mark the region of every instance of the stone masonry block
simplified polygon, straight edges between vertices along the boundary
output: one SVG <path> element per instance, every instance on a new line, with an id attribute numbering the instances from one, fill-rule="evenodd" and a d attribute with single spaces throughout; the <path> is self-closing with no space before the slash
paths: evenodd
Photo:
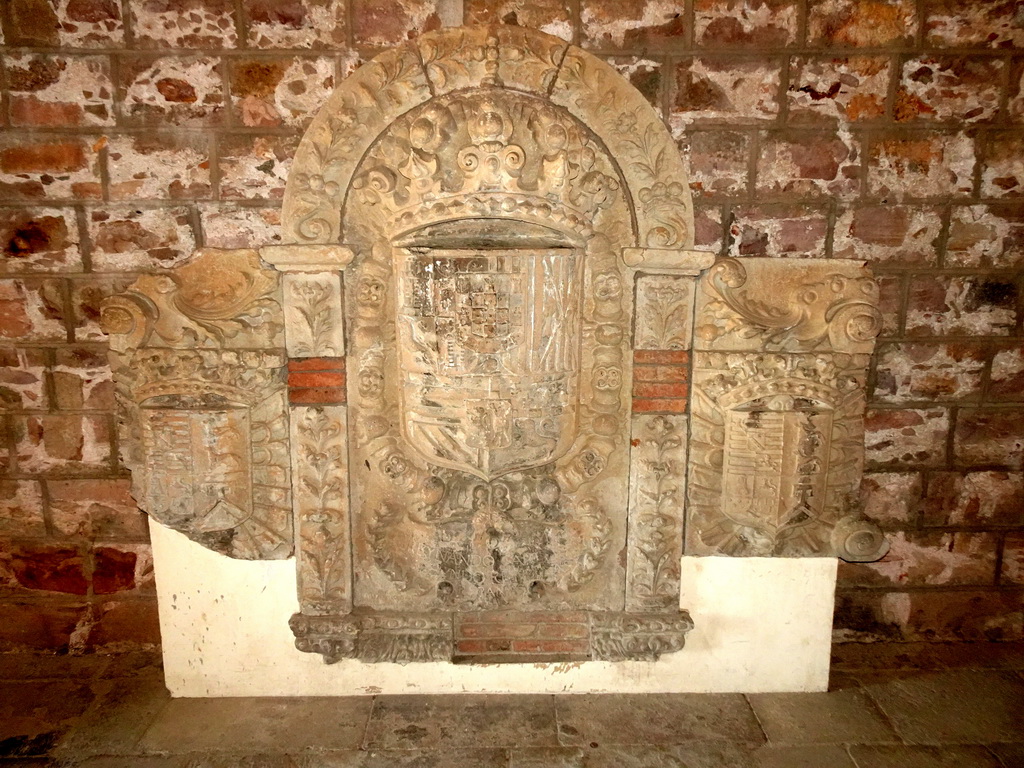
<path id="1" fill-rule="evenodd" d="M 643 57 L 629 56 L 610 56 L 605 60 L 624 77 L 648 100 L 658 113 L 662 114 L 662 100 L 661 96 L 663 76 L 663 67 L 662 62 Z"/>
<path id="2" fill-rule="evenodd" d="M 559 37 L 569 42 L 573 40 L 574 28 L 570 11 L 570 5 L 560 0 L 465 0 L 463 5 L 465 25 L 478 25 L 498 23 L 534 28 L 551 35 Z"/>
<path id="3" fill-rule="evenodd" d="M 899 265 L 937 266 L 939 236 L 942 229 L 941 210 L 930 206 L 903 206 L 887 204 L 877 205 L 868 203 L 842 208 L 837 215 L 833 244 L 833 257 L 866 260 L 875 264 L 884 262 Z"/>
<path id="4" fill-rule="evenodd" d="M 109 59 L 104 56 L 61 56 L 21 53 L 12 53 L 4 57 L 8 83 L 10 120 L 12 125 L 29 127 L 92 126 L 105 126 L 114 124 L 113 103 L 113 84 L 111 80 Z"/>
<path id="5" fill-rule="evenodd" d="M 11 537 L 45 536 L 46 526 L 43 514 L 43 499 L 40 481 L 30 480 L 0 480 L 0 536 Z"/>
<path id="6" fill-rule="evenodd" d="M 89 213 L 88 228 L 93 244 L 93 268 L 104 271 L 123 271 L 152 268 L 168 268 L 179 264 L 190 256 L 195 247 L 189 211 L 185 207 L 163 208 L 125 208 L 114 207 L 93 210 Z"/>
<path id="7" fill-rule="evenodd" d="M 298 136 L 277 136 L 225 135 L 219 143 L 220 197 L 226 200 L 248 199 L 263 200 L 283 198 L 289 169 L 299 142 Z"/>
<path id="8" fill-rule="evenodd" d="M 691 131 L 685 138 L 689 145 L 689 151 L 684 154 L 689 160 L 691 189 L 705 198 L 720 195 L 740 195 L 746 192 L 750 153 L 752 143 L 750 133 L 736 131 Z"/>
<path id="9" fill-rule="evenodd" d="M 998 110 L 1001 92 L 1004 64 L 1001 60 L 985 57 L 924 56 L 912 58 L 904 62 L 894 110 L 894 118 L 898 121 L 921 119 L 980 121 L 991 119 Z"/>
<path id="10" fill-rule="evenodd" d="M 49 404 L 46 387 L 46 353 L 41 349 L 6 347 L 0 347 L 0 406 L 6 409 L 29 410 L 46 409 Z"/>
<path id="11" fill-rule="evenodd" d="M 985 205 L 958 206 L 953 207 L 945 253 L 945 265 L 949 267 L 972 267 L 976 266 L 1015 267 L 1024 262 L 1024 200 L 1006 200 Z"/>
<path id="12" fill-rule="evenodd" d="M 916 27 L 915 0 L 870 0 L 866 2 L 858 0 L 812 0 L 809 10 L 808 23 L 808 41 L 810 45 L 832 48 L 839 47 L 865 47 L 902 46 L 912 41 Z"/>
<path id="13" fill-rule="evenodd" d="M 1024 532 L 1015 532 L 1007 535 L 1004 544 L 1000 582 L 1004 584 L 1024 585 Z"/>
<path id="14" fill-rule="evenodd" d="M 650 49 L 665 49 L 678 46 L 686 33 L 681 5 L 671 0 L 593 0 L 581 5 L 582 38 L 584 46 L 590 48 L 603 48 L 624 47 Z"/>
<path id="15" fill-rule="evenodd" d="M 13 274 L 37 272 L 72 272 L 82 269 L 80 241 L 75 211 L 70 208 L 0 208 L 0 274 Z"/>
<path id="16" fill-rule="evenodd" d="M 730 230 L 731 241 L 729 249 L 732 256 L 794 256 L 819 257 L 823 255 L 828 226 L 828 212 L 819 206 L 780 203 L 736 210 Z"/>
<path id="17" fill-rule="evenodd" d="M 195 56 L 187 57 L 136 55 L 122 59 L 119 88 L 124 122 L 131 125 L 190 126 L 217 124 L 222 120 L 224 99 L 219 57 Z"/>
<path id="18" fill-rule="evenodd" d="M 101 190 L 98 151 L 102 142 L 92 145 L 82 139 L 71 136 L 40 136 L 20 135 L 8 130 L 0 139 L 0 197 L 12 200 L 67 199 L 93 199 L 101 197 Z"/>
<path id="19" fill-rule="evenodd" d="M 796 36 L 798 9 L 796 0 L 696 0 L 694 5 L 695 21 L 695 35 L 698 46 L 731 46 L 755 48 L 775 48 L 794 44 Z"/>
<path id="20" fill-rule="evenodd" d="M 881 560 L 871 563 L 840 563 L 838 579 L 843 586 L 947 586 L 989 585 L 994 583 L 996 558 L 996 535 L 991 533 L 900 532 L 888 534 L 890 549 Z"/>
<path id="21" fill-rule="evenodd" d="M 19 280 L 5 279 L 0 281 L 0 340 L 25 342 L 36 341 L 64 341 L 67 337 L 65 324 L 66 320 L 61 284 L 55 281 L 45 281 L 34 279 Z"/>
<path id="22" fill-rule="evenodd" d="M 992 134 L 985 148 L 982 163 L 981 194 L 986 197 L 1019 196 L 1024 194 L 1024 135 L 1019 131 Z"/>
<path id="23" fill-rule="evenodd" d="M 56 45 L 60 41 L 58 36 L 59 20 L 49 0 L 10 0 L 6 4 L 6 13 L 3 18 L 3 31 L 6 44 L 14 46 L 38 46 Z"/>
<path id="24" fill-rule="evenodd" d="M 75 346 L 59 347 L 54 351 L 55 361 L 50 373 L 58 409 L 85 410 L 112 410 L 114 403 L 113 381 L 105 350 L 102 346 L 76 345 Z"/>
<path id="25" fill-rule="evenodd" d="M 1003 278 L 983 276 L 941 275 L 911 275 L 907 311 L 907 334 L 914 336 L 943 335 L 1009 335 L 1016 326 L 1019 288 L 1016 282 Z"/>
<path id="26" fill-rule="evenodd" d="M 895 135 L 874 140 L 870 146 L 868 177 L 870 191 L 875 195 L 902 197 L 925 197 L 969 194 L 972 190 L 975 155 L 973 141 L 966 135 L 913 134 L 904 136 Z"/>
<path id="27" fill-rule="evenodd" d="M 919 472 L 875 472 L 864 474 L 860 490 L 860 499 L 864 516 L 886 529 L 901 529 L 913 527 L 916 522 L 922 491 L 922 480 Z"/>
<path id="28" fill-rule="evenodd" d="M 1020 6 L 1015 0 L 975 0 L 970 3 L 960 3 L 955 0 L 924 0 L 924 22 L 925 40 L 928 45 L 958 47 L 962 46 L 1004 48 L 1024 45 L 1024 29 L 1020 22 Z"/>
<path id="29" fill-rule="evenodd" d="M 130 480 L 124 478 L 80 480 L 47 480 L 50 514 L 55 530 L 63 536 L 110 540 L 129 540 L 144 541 L 148 535 L 145 515 L 139 509 L 130 492 Z"/>
<path id="30" fill-rule="evenodd" d="M 1024 468 L 1024 412 L 1014 408 L 999 409 L 989 408 L 962 408 L 958 415 L 954 438 L 954 460 L 963 466 L 988 465 L 1002 466 L 1014 469 Z"/>
<path id="31" fill-rule="evenodd" d="M 721 252 L 723 245 L 723 237 L 722 212 L 720 207 L 709 204 L 705 204 L 698 200 L 694 203 L 694 220 L 695 242 L 696 247 L 716 254 Z"/>
<path id="32" fill-rule="evenodd" d="M 867 409 L 865 420 L 865 453 L 868 467 L 875 467 L 897 465 L 935 467 L 942 466 L 946 459 L 946 445 L 949 428 L 949 414 L 946 408 L 927 408 L 923 409 Z"/>
<path id="33" fill-rule="evenodd" d="M 281 220 L 280 207 L 254 207 L 219 203 L 199 205 L 201 225 L 205 244 L 209 247 L 229 249 L 248 248 L 264 245 L 272 245 L 281 241 L 280 226 Z"/>
<path id="34" fill-rule="evenodd" d="M 993 471 L 975 472 L 935 472 L 929 474 L 922 509 L 922 523 L 927 526 L 1015 526 L 1024 523 L 1024 474 L 1017 472 Z"/>
<path id="35" fill-rule="evenodd" d="M 248 127 L 261 127 L 286 125 L 303 127 L 311 121 L 334 88 L 335 78 L 335 62 L 332 58 L 281 57 L 232 59 L 229 67 L 234 120 L 238 124 Z"/>
<path id="36" fill-rule="evenodd" d="M 789 93 L 789 122 L 842 121 L 857 122 L 885 117 L 885 105 L 892 69 L 889 57 L 874 56 L 821 57 L 796 57 L 791 64 Z"/>
<path id="37" fill-rule="evenodd" d="M 346 42 L 345 0 L 291 0 L 284 2 L 277 0 L 244 0 L 243 7 L 248 29 L 248 43 L 251 48 L 262 50 L 270 48 L 337 48 Z"/>
<path id="38" fill-rule="evenodd" d="M 188 199 L 209 198 L 211 194 L 210 167 L 210 138 L 202 133 L 174 134 L 146 133 L 112 137 L 108 145 L 109 193 L 112 200 Z"/>
<path id="39" fill-rule="evenodd" d="M 439 29 L 441 25 L 437 12 L 437 0 L 362 0 L 352 6 L 352 21 L 354 38 L 364 44 L 372 46 L 392 46 L 423 33 Z"/>
<path id="40" fill-rule="evenodd" d="M 23 416 L 13 418 L 19 471 L 29 473 L 57 473 L 108 470 L 111 453 L 111 427 L 109 417 L 103 415 L 81 414 L 61 414 L 57 415 Z"/>
<path id="41" fill-rule="evenodd" d="M 62 47 L 78 47 L 91 48 L 120 47 L 124 42 L 124 21 L 122 15 L 122 4 L 114 0 L 55 0 L 54 5 L 59 25 L 58 36 Z"/>
<path id="42" fill-rule="evenodd" d="M 1019 401 L 1024 400 L 1024 344 L 999 349 L 994 355 L 991 366 L 989 387 L 987 395 L 990 400 L 1010 401 Z"/>
<path id="43" fill-rule="evenodd" d="M 780 65 L 772 60 L 741 60 L 719 57 L 682 58 L 676 66 L 671 103 L 670 125 L 677 130 L 684 125 L 701 119 L 724 119 L 739 121 L 774 119 L 779 110 Z"/>
<path id="44" fill-rule="evenodd" d="M 133 28 L 137 47 L 169 50 L 188 48 L 234 48 L 237 44 L 234 1 L 230 0 L 137 0 L 133 5 Z"/>
<path id="45" fill-rule="evenodd" d="M 877 373 L 873 396 L 879 402 L 897 403 L 915 401 L 947 401 L 960 402 L 980 399 L 983 373 L 987 357 L 986 348 L 970 343 L 931 344 L 927 343 L 898 343 L 882 345 L 877 351 Z"/>
<path id="46" fill-rule="evenodd" d="M 824 195 L 841 198 L 848 198 L 859 194 L 861 170 L 857 142 L 850 136 L 837 133 L 811 134 L 802 132 L 790 135 L 770 133 L 762 140 L 757 166 L 757 189 L 760 194 L 783 194 L 802 197 Z"/>

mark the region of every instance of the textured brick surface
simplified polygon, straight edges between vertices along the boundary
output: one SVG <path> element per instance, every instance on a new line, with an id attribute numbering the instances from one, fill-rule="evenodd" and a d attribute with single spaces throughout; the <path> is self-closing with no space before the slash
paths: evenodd
<path id="1" fill-rule="evenodd" d="M 893 536 L 894 551 L 883 564 L 845 568 L 836 618 L 837 637 L 851 640 L 1024 638 L 1022 611 L 1024 311 L 1024 25 L 1014 0 L 578 0 L 467 0 L 461 5 L 466 23 L 502 23 L 537 28 L 595 52 L 627 78 L 662 115 L 689 162 L 697 244 L 718 254 L 783 258 L 831 257 L 869 261 L 880 284 L 883 331 L 869 384 L 863 509 Z M 140 272 L 183 264 L 196 246 L 239 248 L 278 243 L 283 185 L 301 133 L 336 84 L 377 51 L 449 22 L 459 4 L 428 0 L 9 0 L 0 3 L 0 431 L 0 543 L 80 553 L 87 565 L 86 594 L 20 590 L 18 599 L 0 597 L 0 648 L 86 648 L 155 641 L 155 620 L 147 583 L 146 528 L 116 460 L 112 386 L 98 314 L 102 298 L 127 287 Z M 638 362 L 634 379 L 637 409 L 684 410 L 685 368 Z M 345 390 L 334 368 L 296 370 L 292 402 L 343 402 Z"/>

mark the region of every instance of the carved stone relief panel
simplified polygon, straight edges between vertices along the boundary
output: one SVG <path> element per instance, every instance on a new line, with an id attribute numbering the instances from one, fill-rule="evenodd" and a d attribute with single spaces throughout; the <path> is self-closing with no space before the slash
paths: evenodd
<path id="1" fill-rule="evenodd" d="M 856 520 L 854 500 L 862 473 L 864 388 L 869 355 L 880 326 L 876 285 L 862 264 L 816 260 L 803 261 L 731 259 L 719 262 L 702 278 L 697 297 L 687 529 L 687 553 L 704 554 L 805 556 L 835 554 L 848 559 L 872 559 L 884 553 L 885 540 L 869 522 Z"/>
<path id="2" fill-rule="evenodd" d="M 111 361 L 115 374 L 122 459 L 133 474 L 133 494 L 149 515 L 206 546 L 234 557 L 250 559 L 287 558 L 292 552 L 290 460 L 285 391 L 280 285 L 276 273 L 263 269 L 254 251 L 215 251 L 200 251 L 190 263 L 168 274 L 141 276 L 128 292 L 106 301 L 101 319 L 111 338 Z"/>
<path id="3" fill-rule="evenodd" d="M 357 175 L 345 225 L 358 254 L 346 277 L 351 322 L 349 399 L 354 439 L 352 450 L 356 606 L 421 610 L 482 609 L 504 605 L 620 608 L 623 604 L 621 565 L 609 554 L 624 547 L 626 520 L 614 509 L 625 509 L 627 468 L 630 291 L 612 242 L 628 243 L 629 219 L 614 166 L 582 125 L 550 104 L 524 95 L 485 90 L 439 98 L 399 120 L 370 152 Z"/>

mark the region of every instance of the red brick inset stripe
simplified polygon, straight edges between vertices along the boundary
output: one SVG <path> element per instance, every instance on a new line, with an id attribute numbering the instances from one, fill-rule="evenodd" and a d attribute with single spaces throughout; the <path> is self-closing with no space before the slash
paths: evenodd
<path id="1" fill-rule="evenodd" d="M 680 350 L 634 350 L 633 384 L 633 411 L 645 413 L 686 413 L 688 406 L 689 380 L 689 352 Z"/>
<path id="2" fill-rule="evenodd" d="M 330 358 L 295 358 L 288 361 L 288 373 L 289 403 L 297 405 L 333 405 L 346 403 L 346 377 L 344 357 Z"/>

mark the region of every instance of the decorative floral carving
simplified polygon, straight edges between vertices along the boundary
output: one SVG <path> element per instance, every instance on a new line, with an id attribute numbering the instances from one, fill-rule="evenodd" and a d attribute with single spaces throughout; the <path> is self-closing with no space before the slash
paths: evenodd
<path id="1" fill-rule="evenodd" d="M 805 351 L 828 348 L 844 352 L 870 352 L 881 326 L 877 286 L 861 265 L 806 260 L 802 262 L 804 280 L 795 280 L 776 264 L 761 265 L 754 260 L 723 259 L 707 273 L 702 282 L 703 300 L 698 317 L 697 338 L 708 348 L 753 348 L 751 344 L 768 350 Z M 748 270 L 753 270 L 759 279 L 748 285 Z"/>
<path id="2" fill-rule="evenodd" d="M 634 416 L 633 492 L 630 503 L 630 537 L 627 570 L 627 608 L 646 610 L 677 607 L 679 597 L 679 564 L 682 553 L 682 513 L 684 505 L 686 422 L 682 416 Z"/>
<path id="3" fill-rule="evenodd" d="M 637 328 L 635 348 L 642 349 L 683 350 L 691 348 L 692 318 L 694 304 L 694 281 L 688 278 L 647 275 L 637 279 Z"/>
<path id="4" fill-rule="evenodd" d="M 661 655 L 681 650 L 685 643 L 685 636 L 695 626 L 688 613 L 682 610 L 678 613 L 625 614 L 609 613 L 596 613 L 592 615 L 592 651 L 594 660 L 617 661 L 629 660 L 656 661 Z"/>
<path id="5" fill-rule="evenodd" d="M 336 273 L 298 273 L 285 275 L 286 294 L 285 317 L 288 324 L 287 333 L 287 344 L 290 354 L 301 357 L 331 357 L 340 355 L 344 349 L 343 325 L 341 314 L 340 286 Z"/>

